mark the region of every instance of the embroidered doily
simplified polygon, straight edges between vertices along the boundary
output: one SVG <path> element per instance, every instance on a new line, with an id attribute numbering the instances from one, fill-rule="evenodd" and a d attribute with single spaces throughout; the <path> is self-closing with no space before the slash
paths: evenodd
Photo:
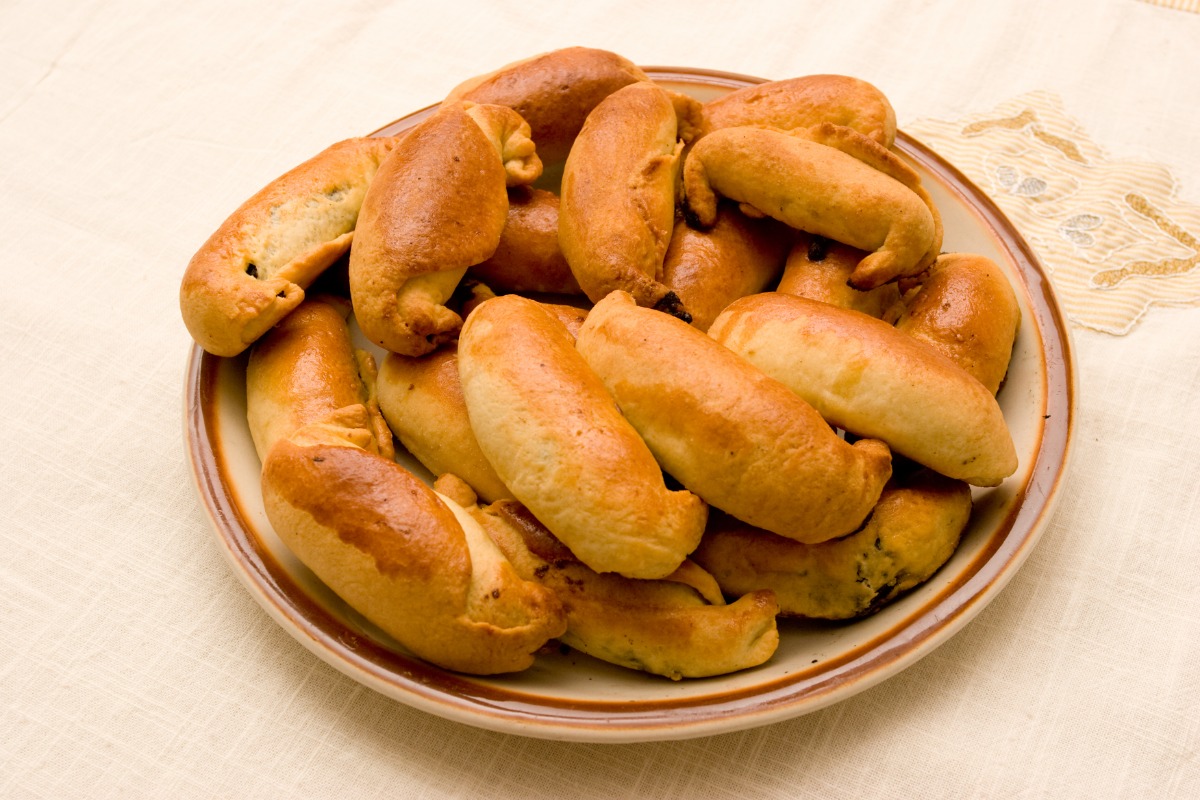
<path id="1" fill-rule="evenodd" d="M 924 119 L 904 126 L 904 130 L 936 150 L 992 197 L 1034 247 L 1050 274 L 1066 315 L 1077 325 L 1117 335 L 1126 334 L 1152 305 L 1200 305 L 1200 207 L 1179 203 L 1175 198 L 1176 182 L 1168 169 L 1158 164 L 1110 160 L 1064 111 L 1057 95 L 1036 91 L 1001 104 L 992 111 L 951 121 Z"/>

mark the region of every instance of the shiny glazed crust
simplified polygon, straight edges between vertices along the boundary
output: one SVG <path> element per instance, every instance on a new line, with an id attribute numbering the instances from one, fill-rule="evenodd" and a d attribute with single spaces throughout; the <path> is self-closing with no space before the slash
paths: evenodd
<path id="1" fill-rule="evenodd" d="M 714 223 L 718 194 L 797 229 L 823 236 L 870 253 L 856 267 L 850 281 L 858 288 L 867 289 L 925 269 L 935 259 L 940 243 L 941 225 L 926 194 L 909 186 L 920 184 L 914 173 L 886 149 L 847 130 L 826 125 L 800 136 L 765 128 L 743 127 L 720 129 L 701 138 L 688 153 L 683 175 L 688 208 L 702 227 Z"/>
<path id="2" fill-rule="evenodd" d="M 462 319 L 445 305 L 468 268 L 490 257 L 498 245 L 508 211 L 507 185 L 533 182 L 542 170 L 528 135 L 528 127 L 511 108 L 448 104 L 414 128 L 382 165 L 363 202 L 356 240 L 349 261 L 350 292 L 359 326 L 370 340 L 390 351 L 418 357 L 455 337 Z"/>
<path id="3" fill-rule="evenodd" d="M 977 379 L 992 393 L 996 393 L 1007 372 L 1021 315 L 1013 288 L 996 264 L 984 256 L 969 254 L 947 254 L 939 257 L 918 288 L 906 295 L 904 312 L 895 324 L 897 328 L 945 355 Z"/>
<path id="4" fill-rule="evenodd" d="M 274 445 L 306 425 L 326 420 L 337 410 L 352 406 L 363 406 L 367 415 L 367 427 L 372 435 L 368 448 L 389 458 L 394 454 L 392 435 L 381 415 L 374 395 L 376 371 L 373 357 L 364 352 L 354 350 L 347 327 L 348 303 L 331 298 L 317 296 L 307 300 L 255 343 L 250 352 L 246 370 L 247 400 L 247 420 L 259 459 L 264 461 Z"/>
<path id="5" fill-rule="evenodd" d="M 522 187 L 509 190 L 509 207 L 505 225 L 498 245 L 492 256 L 469 270 L 470 275 L 497 290 L 509 292 L 528 292 L 577 295 L 583 293 L 558 245 L 559 197 L 547 190 Z"/>
<path id="6" fill-rule="evenodd" d="M 678 680 L 724 674 L 763 664 L 778 647 L 777 605 L 771 591 L 750 592 L 728 605 L 711 577 L 689 560 L 679 570 L 662 580 L 637 580 L 593 571 L 578 560 L 518 502 L 504 501 L 472 512 L 520 574 L 553 590 L 566 609 L 567 630 L 559 639 L 565 644 L 604 661 Z"/>
<path id="7" fill-rule="evenodd" d="M 692 318 L 692 324 L 704 332 L 719 312 L 734 299 L 765 290 L 778 278 L 791 234 L 784 226 L 772 220 L 749 218 L 730 204 L 721 204 L 713 226 L 706 230 L 694 229 L 681 219 L 677 222 L 664 259 L 662 283 L 677 296 Z"/>
<path id="8" fill-rule="evenodd" d="M 768 589 L 776 594 L 782 615 L 835 620 L 851 619 L 870 614 L 906 591 L 928 580 L 954 553 L 973 507 L 969 485 L 923 470 L 917 475 L 888 485 L 863 528 L 846 537 L 814 545 L 798 543 L 749 526 L 722 515 L 715 515 L 693 558 L 714 575 L 723 590 L 732 596 Z"/>
<path id="9" fill-rule="evenodd" d="M 446 102 L 462 100 L 506 106 L 518 112 L 531 125 L 531 136 L 542 159 L 548 164 L 564 160 L 589 113 L 607 96 L 629 84 L 649 80 L 644 72 L 628 60 L 612 52 L 585 47 L 571 47 L 545 53 L 507 65 L 491 73 L 469 79 L 450 91 Z"/>
<path id="10" fill-rule="evenodd" d="M 462 331 L 458 350 L 459 373 L 471 423 L 481 449 L 511 493 L 593 570 L 641 578 L 660 578 L 673 572 L 698 542 L 708 513 L 705 504 L 689 492 L 667 490 L 659 467 L 644 442 L 617 409 L 604 386 L 584 362 L 565 327 L 535 302 L 515 294 L 486 300 L 470 314 Z"/>
<path id="11" fill-rule="evenodd" d="M 860 79 L 839 75 L 811 75 L 784 80 L 768 82 L 740 89 L 706 103 L 703 109 L 709 130 L 747 125 L 766 126 L 787 130 L 806 129 L 823 122 L 829 122 L 853 129 L 886 147 L 892 147 L 896 133 L 896 122 L 894 110 L 884 94 L 872 84 Z"/>
<path id="12" fill-rule="evenodd" d="M 997 400 L 974 378 L 943 355 L 886 323 L 863 314 L 804 298 L 776 293 L 765 293 L 734 302 L 715 321 L 709 332 L 714 338 L 805 398 L 831 423 L 857 435 L 881 439 L 894 450 L 942 474 L 980 486 L 996 486 L 1018 467 L 1015 448 Z"/>
<path id="13" fill-rule="evenodd" d="M 840 438 L 807 402 L 698 330 L 664 313 L 637 307 L 626 293 L 615 292 L 592 308 L 576 340 L 579 354 L 604 382 L 623 414 L 646 442 L 663 469 L 708 503 L 753 525 L 799 541 L 818 542 L 854 531 L 868 515 L 891 472 L 890 450 L 881 442 L 863 439 L 852 446 Z"/>
<path id="14" fill-rule="evenodd" d="M 398 139 L 361 137 L 336 143 L 268 184 L 228 217 L 191 259 L 185 271 L 180 290 L 180 305 L 184 323 L 195 341 L 209 354 L 235 357 L 303 301 L 305 290 L 323 271 L 349 250 L 363 198 L 381 162 L 395 145 Z"/>
<path id="15" fill-rule="evenodd" d="M 676 112 L 668 93 L 651 83 L 637 83 L 619 90 L 600 103 L 590 115 L 566 161 L 562 180 L 558 242 L 577 281 L 592 303 L 616 289 L 628 290 L 641 305 L 653 306 L 662 301 L 669 291 L 661 282 L 665 254 L 674 227 L 680 150 Z"/>

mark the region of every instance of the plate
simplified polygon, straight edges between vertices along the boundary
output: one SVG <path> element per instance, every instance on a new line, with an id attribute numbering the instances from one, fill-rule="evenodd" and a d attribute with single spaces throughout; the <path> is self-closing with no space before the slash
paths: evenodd
<path id="1" fill-rule="evenodd" d="M 1020 456 L 1020 470 L 997 488 L 975 491 L 975 509 L 961 544 L 951 560 L 928 582 L 867 619 L 839 624 L 780 621 L 781 643 L 776 655 L 763 666 L 726 676 L 677 682 L 606 664 L 576 652 L 559 648 L 539 656 L 533 668 L 516 675 L 484 678 L 454 674 L 422 662 L 346 606 L 289 553 L 270 528 L 260 498 L 259 463 L 247 430 L 244 380 L 246 357 L 218 358 L 193 349 L 188 364 L 184 405 L 187 450 L 195 483 L 221 547 L 235 574 L 269 615 L 316 656 L 362 684 L 409 706 L 472 726 L 526 736 L 563 740 L 620 742 L 680 739 L 745 729 L 799 716 L 852 696 L 905 669 L 959 631 L 1000 592 L 1028 556 L 1046 526 L 1064 478 L 1075 413 L 1076 381 L 1068 330 L 1045 271 L 1026 242 L 988 197 L 936 153 L 901 132 L 895 146 L 917 171 L 944 215 L 945 249 L 987 255 L 1005 271 L 1016 289 L 1023 317 L 1008 377 L 998 397 Z M 706 100 L 762 80 L 733 74 L 692 69 L 645 68 L 663 86 Z M 390 136 L 415 124 L 436 109 L 430 106 L 376 131 Z"/>

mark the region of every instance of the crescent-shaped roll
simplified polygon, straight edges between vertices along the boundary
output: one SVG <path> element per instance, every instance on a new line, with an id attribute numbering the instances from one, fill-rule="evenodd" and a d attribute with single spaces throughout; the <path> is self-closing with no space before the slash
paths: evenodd
<path id="1" fill-rule="evenodd" d="M 306 290 L 323 271 L 348 251 L 365 194 L 379 166 L 399 139 L 366 137 L 338 142 L 266 185 L 228 217 L 192 258 L 185 271 L 180 290 L 180 307 L 188 332 L 205 351 L 218 356 L 235 357 L 302 302 Z"/>
<path id="2" fill-rule="evenodd" d="M 443 668 L 476 674 L 509 673 L 530 667 L 538 649 L 565 630 L 565 613 L 552 591 L 520 577 L 492 541 L 462 508 L 440 496 L 397 463 L 356 446 L 361 407 L 352 407 L 324 424 L 309 425 L 272 448 L 262 471 L 262 493 L 267 516 L 274 530 L 293 553 L 345 602 L 416 655 Z"/>
<path id="3" fill-rule="evenodd" d="M 953 555 L 970 516 L 972 503 L 969 485 L 922 470 L 901 483 L 889 483 L 867 522 L 859 530 L 843 538 L 812 545 L 795 542 L 749 526 L 723 515 L 714 515 L 694 559 L 715 576 L 723 591 L 734 597 L 766 589 L 775 592 L 782 615 L 833 620 L 854 619 L 874 612 L 906 591 L 925 582 Z"/>
<path id="4" fill-rule="evenodd" d="M 994 395 L 1006 375 L 1021 317 L 1021 313 L 1012 285 L 993 261 L 981 255 L 955 253 L 940 256 L 918 288 L 905 296 L 905 309 L 895 324 L 897 328 L 944 354 L 977 379 Z"/>
<path id="5" fill-rule="evenodd" d="M 247 419 L 254 446 L 262 462 L 273 446 L 304 426 L 324 420 L 340 408 L 362 405 L 370 420 L 366 426 L 373 436 L 363 446 L 388 458 L 394 456 L 392 434 L 380 412 L 376 397 L 376 370 L 374 358 L 364 351 L 354 351 L 347 325 L 348 303 L 326 296 L 314 296 L 304 302 L 255 343 L 250 352 L 246 367 Z"/>
<path id="6" fill-rule="evenodd" d="M 892 450 L 942 474 L 980 486 L 996 486 L 1017 469 L 1017 454 L 997 400 L 983 385 L 948 358 L 891 325 L 861 313 L 800 297 L 768 292 L 734 302 L 716 320 L 708 333 L 714 338 L 790 388 L 814 406 L 826 420 L 854 434 L 884 440 Z"/>
<path id="7" fill-rule="evenodd" d="M 462 100 L 506 106 L 515 110 L 531 125 L 531 136 L 543 161 L 549 164 L 565 159 L 575 138 L 592 109 L 607 96 L 629 84 L 648 80 L 646 74 L 631 62 L 615 53 L 594 48 L 570 47 L 545 53 L 507 65 L 493 72 L 470 79 L 455 87 L 446 98 L 447 102 Z"/>
<path id="8" fill-rule="evenodd" d="M 704 332 L 723 308 L 737 298 L 763 291 L 779 277 L 791 232 L 774 220 L 749 218 L 730 204 L 721 204 L 714 226 L 706 230 L 696 230 L 682 220 L 677 221 L 664 260 L 662 283 L 676 294 L 691 316 L 693 325 Z"/>
<path id="9" fill-rule="evenodd" d="M 868 254 L 843 244 L 809 234 L 799 233 L 787 257 L 783 272 L 775 290 L 781 293 L 795 295 L 858 311 L 891 322 L 902 312 L 901 293 L 896 282 L 889 282 L 870 290 L 859 290 L 847 283 L 856 265 Z"/>
<path id="10" fill-rule="evenodd" d="M 675 573 L 661 580 L 639 580 L 595 572 L 581 562 L 518 502 L 502 501 L 472 512 L 523 578 L 536 581 L 553 590 L 566 609 L 567 629 L 559 641 L 603 661 L 675 679 L 720 675 L 760 665 L 770 659 L 780 642 L 775 618 L 779 607 L 770 591 L 749 592 L 728 605 L 712 577 L 688 560 Z"/>
<path id="11" fill-rule="evenodd" d="M 637 307 L 627 294 L 615 292 L 592 308 L 577 338 L 577 349 L 589 366 L 598 374 L 624 414 L 668 473 L 708 503 L 751 524 L 799 541 L 816 542 L 850 533 L 868 516 L 892 470 L 888 446 L 868 438 L 849 445 L 800 397 L 700 331 L 668 315 Z"/>
<path id="12" fill-rule="evenodd" d="M 530 128 L 512 109 L 452 102 L 414 127 L 383 163 L 363 202 L 356 239 L 349 261 L 349 283 L 356 319 L 367 338 L 385 349 L 406 355 L 419 356 L 456 337 L 462 319 L 445 305 L 468 268 L 490 257 L 498 245 L 508 212 L 507 186 L 531 183 L 540 175 L 541 165 L 528 134 Z"/>
<path id="13" fill-rule="evenodd" d="M 593 570 L 640 578 L 661 578 L 674 571 L 698 542 L 707 516 L 707 506 L 691 492 L 667 490 L 661 470 L 639 435 L 618 410 L 604 386 L 580 356 L 567 329 L 534 301 L 515 295 L 503 295 L 482 303 L 469 315 L 461 333 L 458 352 L 459 372 L 471 424 L 481 449 L 511 493 Z"/>
<path id="14" fill-rule="evenodd" d="M 506 223 L 494 255 L 469 270 L 470 274 L 495 289 L 506 292 L 525 292 L 578 295 L 583 294 L 560 248 L 558 238 L 559 198 L 554 192 L 526 187 L 509 189 L 509 205 Z"/>
<path id="15" fill-rule="evenodd" d="M 799 230 L 818 235 L 870 252 L 856 267 L 850 279 L 855 288 L 869 289 L 896 278 L 918 273 L 935 260 L 940 243 L 940 222 L 926 193 L 905 184 L 917 178 L 898 158 L 871 140 L 832 126 L 821 126 L 803 136 L 772 129 L 748 127 L 725 128 L 707 134 L 692 146 L 683 169 L 687 207 L 702 227 L 715 222 L 717 195 L 724 196 Z"/>
<path id="16" fill-rule="evenodd" d="M 706 103 L 703 111 L 710 130 L 740 126 L 765 126 L 785 130 L 806 129 L 824 122 L 828 122 L 854 129 L 885 147 L 892 147 L 896 133 L 896 120 L 893 108 L 884 94 L 873 85 L 863 80 L 849 76 L 822 74 L 769 82 L 742 88 Z"/>
<path id="17" fill-rule="evenodd" d="M 681 146 L 676 110 L 668 93 L 652 83 L 642 82 L 622 88 L 601 102 L 589 116 L 566 161 L 561 188 L 559 239 L 561 249 L 582 290 L 593 303 L 617 288 L 629 292 L 641 305 L 674 311 L 679 301 L 662 282 L 663 262 L 674 226 Z"/>
<path id="18" fill-rule="evenodd" d="M 512 496 L 480 449 L 471 427 L 459 380 L 456 346 L 450 345 L 420 358 L 389 353 L 379 369 L 378 388 L 379 406 L 392 431 L 405 449 L 435 476 L 451 472 L 467 483 L 477 494 L 488 502 Z"/>

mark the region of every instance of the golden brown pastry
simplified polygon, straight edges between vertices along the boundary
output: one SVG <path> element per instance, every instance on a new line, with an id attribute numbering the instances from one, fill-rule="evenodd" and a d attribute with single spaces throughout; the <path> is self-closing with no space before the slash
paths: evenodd
<path id="1" fill-rule="evenodd" d="M 869 514 L 891 472 L 890 452 L 884 443 L 865 439 L 852 445 L 839 438 L 813 408 L 782 383 L 766 375 L 700 331 L 668 315 L 637 307 L 628 293 L 614 292 L 591 309 L 576 341 L 578 351 L 605 384 L 621 410 L 668 473 L 708 503 L 751 524 L 799 541 L 816 542 L 847 534 L 857 528 Z"/>
<path id="2" fill-rule="evenodd" d="M 747 592 L 733 604 L 727 604 L 712 577 L 688 560 L 675 573 L 660 580 L 635 580 L 612 574 L 600 574 L 584 565 L 519 503 L 504 500 L 473 512 L 521 576 L 552 589 L 566 608 L 567 630 L 559 639 L 566 645 L 605 661 L 677 680 L 725 674 L 759 665 L 769 660 L 778 646 L 779 636 L 775 619 L 779 609 L 770 591 Z"/>
<path id="3" fill-rule="evenodd" d="M 484 302 L 469 315 L 460 336 L 458 355 L 460 377 L 472 427 L 483 452 L 511 493 L 586 564 L 598 572 L 617 572 L 628 577 L 661 578 L 673 572 L 699 541 L 708 511 L 704 503 L 690 492 L 667 490 L 660 468 L 642 440 L 617 409 L 600 379 L 588 368 L 565 327 L 533 300 L 507 294 Z"/>
<path id="4" fill-rule="evenodd" d="M 469 79 L 451 90 L 445 102 L 461 100 L 506 106 L 516 110 L 531 126 L 531 136 L 543 161 L 548 164 L 565 159 L 572 143 L 592 109 L 606 97 L 624 86 L 648 79 L 644 72 L 628 60 L 614 53 L 593 48 L 571 47 L 542 54 L 507 65 L 491 73 Z"/>
<path id="5" fill-rule="evenodd" d="M 1015 448 L 997 400 L 975 379 L 943 355 L 891 325 L 863 314 L 809 299 L 777 293 L 765 293 L 735 301 L 716 319 L 709 335 L 789 387 L 815 407 L 829 422 L 857 435 L 881 439 L 895 451 L 942 474 L 981 486 L 997 485 L 1018 467 Z"/>
<path id="6" fill-rule="evenodd" d="M 381 162 L 398 139 L 366 137 L 340 141 L 271 182 L 243 204 L 215 231 L 188 263 L 180 290 L 180 305 L 185 325 L 196 342 L 207 352 L 220 356 L 236 356 L 303 301 L 305 290 L 328 267 L 349 250 L 363 198 Z"/>
<path id="7" fill-rule="evenodd" d="M 858 311 L 893 323 L 902 310 L 901 295 L 897 282 L 891 282 L 869 290 L 857 290 L 847 282 L 856 265 L 868 254 L 860 250 L 823 238 L 800 232 L 787 257 L 783 273 L 775 290 L 781 293 L 795 295 Z"/>
<path id="8" fill-rule="evenodd" d="M 444 500 L 388 456 L 376 424 L 378 412 L 356 400 L 268 445 L 261 478 L 264 508 L 273 529 L 298 558 L 349 605 L 417 655 L 447 669 L 486 674 L 514 671 L 531 665 L 534 652 L 565 629 L 565 614 L 552 592 L 519 577 L 484 532 L 462 509 Z M 345 363 L 345 323 L 332 307 L 313 302 L 305 305 L 256 346 L 261 371 L 247 383 L 248 408 L 276 409 L 280 419 L 302 421 L 354 394 L 341 384 L 353 376 Z M 256 441 L 270 441 L 270 434 L 256 436 Z"/>
<path id="9" fill-rule="evenodd" d="M 996 264 L 984 256 L 971 254 L 946 254 L 939 257 L 919 287 L 905 296 L 905 310 L 896 323 L 897 328 L 944 354 L 977 379 L 992 393 L 996 393 L 1007 372 L 1021 316 L 1016 296 L 1010 283 Z"/>
<path id="10" fill-rule="evenodd" d="M 667 93 L 652 83 L 641 82 L 622 88 L 601 102 L 590 115 L 566 161 L 562 182 L 558 241 L 577 282 L 593 303 L 617 288 L 629 292 L 640 305 L 675 310 L 677 299 L 662 282 L 664 256 L 674 227 L 680 150 L 676 109 Z"/>
<path id="11" fill-rule="evenodd" d="M 704 110 L 709 130 L 747 125 L 772 127 L 786 130 L 805 129 L 827 122 L 853 129 L 886 147 L 892 147 L 896 133 L 896 122 L 894 110 L 885 95 L 874 86 L 863 80 L 843 75 L 810 75 L 791 79 L 768 82 L 740 89 L 706 103 Z"/>
<path id="12" fill-rule="evenodd" d="M 935 259 L 941 244 L 941 223 L 926 193 L 919 189 L 919 178 L 890 151 L 852 131 L 827 124 L 798 135 L 766 128 L 742 127 L 720 129 L 703 137 L 692 147 L 684 167 L 684 184 L 688 208 L 702 227 L 715 222 L 717 195 L 732 199 L 754 213 L 769 216 L 799 230 L 820 235 L 870 253 L 856 267 L 849 280 L 856 288 L 867 289 L 925 269 Z"/>
<path id="13" fill-rule="evenodd" d="M 531 183 L 542 172 L 526 123 L 510 108 L 451 102 L 413 128 L 382 165 L 363 202 L 356 239 L 349 261 L 349 283 L 356 319 L 368 339 L 390 351 L 416 357 L 456 337 L 462 319 L 445 305 L 468 268 L 490 257 L 497 247 L 508 211 L 507 186 Z"/>
<path id="14" fill-rule="evenodd" d="M 763 291 L 779 277 L 791 231 L 773 220 L 748 218 L 730 204 L 722 203 L 713 227 L 703 231 L 692 228 L 681 219 L 677 222 L 664 259 L 662 283 L 677 295 L 692 317 L 692 324 L 704 332 L 719 312 L 730 302 L 740 297 Z"/>
<path id="15" fill-rule="evenodd" d="M 272 449 L 264 466 L 262 481 L 264 505 L 273 528 L 298 558 L 349 605 L 418 656 L 443 668 L 477 674 L 493 674 L 523 670 L 532 664 L 536 650 L 565 630 L 565 615 L 556 597 L 542 586 L 520 578 L 487 535 L 465 511 L 440 496 L 401 466 L 356 445 L 359 421 L 345 416 L 304 428 Z"/>
<path id="16" fill-rule="evenodd" d="M 355 351 L 347 327 L 348 303 L 325 296 L 315 296 L 305 301 L 256 342 L 250 352 L 246 369 L 248 426 L 259 458 L 263 462 L 273 446 L 306 425 L 324 420 L 336 411 L 349 406 L 362 406 L 366 411 L 371 440 L 365 447 L 388 458 L 394 455 L 392 435 L 380 412 L 376 398 L 376 369 L 373 357 L 363 351 Z"/>
<path id="17" fill-rule="evenodd" d="M 902 481 L 889 483 L 867 522 L 850 536 L 812 545 L 801 544 L 752 527 L 724 515 L 714 515 L 694 559 L 715 576 L 722 589 L 733 597 L 768 588 L 776 594 L 782 615 L 835 620 L 851 619 L 870 614 L 908 590 L 927 581 L 954 553 L 972 511 L 970 486 L 924 470 Z"/>
<path id="18" fill-rule="evenodd" d="M 405 449 L 434 475 L 454 473 L 467 483 L 477 494 L 488 502 L 512 496 L 481 451 L 471 428 L 459 380 L 456 348 L 453 344 L 419 358 L 391 353 L 385 358 L 379 370 L 378 387 L 379 406 L 390 427 Z"/>
<path id="19" fill-rule="evenodd" d="M 507 292 L 527 292 L 577 295 L 582 292 L 562 253 L 558 239 L 559 199 L 553 192 L 525 187 L 509 189 L 509 205 L 507 219 L 497 248 L 491 257 L 470 269 L 470 274 L 495 289 Z"/>

